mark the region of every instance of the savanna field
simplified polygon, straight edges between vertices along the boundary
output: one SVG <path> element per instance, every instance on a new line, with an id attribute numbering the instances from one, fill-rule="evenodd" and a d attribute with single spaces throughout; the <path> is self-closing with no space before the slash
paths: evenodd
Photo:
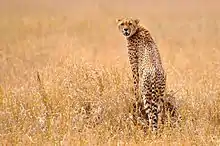
<path id="1" fill-rule="evenodd" d="M 31 0 L 0 0 L 0 145 L 7 145 L 185 145 L 220 145 L 220 18 L 220 3 L 216 0 L 205 1 L 205 0 L 186 1 L 182 0 L 149 1 L 139 0 L 141 1 L 123 0 L 118 1 L 96 0 L 92 1 L 86 0 L 66 0 L 62 1 L 56 0 L 41 0 L 37 1 Z M 128 16 L 140 19 L 140 23 L 149 29 L 157 43 L 167 75 L 167 92 L 175 97 L 176 104 L 181 115 L 182 119 L 179 127 L 165 127 L 155 136 L 150 133 L 146 134 L 139 128 L 134 126 L 128 117 L 129 109 L 133 100 L 133 82 L 127 54 L 126 42 L 123 36 L 118 31 L 115 19 Z"/>

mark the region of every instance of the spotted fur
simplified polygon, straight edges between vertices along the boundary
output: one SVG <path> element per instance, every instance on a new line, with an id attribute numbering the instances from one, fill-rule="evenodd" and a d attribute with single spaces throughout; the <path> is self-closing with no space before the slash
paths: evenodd
<path id="1" fill-rule="evenodd" d="M 130 18 L 124 18 L 122 19 L 118 19 L 117 22 L 119 30 L 127 39 L 127 45 L 130 64 L 133 75 L 134 85 L 134 89 L 136 100 L 134 111 L 136 114 L 136 119 L 141 118 L 146 120 L 148 125 L 155 131 L 158 127 L 158 119 L 159 115 L 164 113 L 164 108 L 163 99 L 165 91 L 166 85 L 166 76 L 162 64 L 159 52 L 156 44 L 149 31 L 139 24 L 139 20 Z"/>

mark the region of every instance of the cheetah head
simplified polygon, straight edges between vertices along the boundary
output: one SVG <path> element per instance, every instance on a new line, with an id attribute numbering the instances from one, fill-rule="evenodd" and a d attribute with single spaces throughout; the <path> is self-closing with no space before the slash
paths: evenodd
<path id="1" fill-rule="evenodd" d="M 123 35 L 127 38 L 128 38 L 133 35 L 136 31 L 138 27 L 139 21 L 138 19 L 126 18 L 121 18 L 123 19 L 118 19 L 116 20 L 118 27 L 119 31 L 122 32 Z"/>

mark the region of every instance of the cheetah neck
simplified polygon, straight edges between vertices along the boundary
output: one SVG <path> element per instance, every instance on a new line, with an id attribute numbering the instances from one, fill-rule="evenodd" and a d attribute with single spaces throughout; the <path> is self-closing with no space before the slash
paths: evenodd
<path id="1" fill-rule="evenodd" d="M 132 53 L 136 53 L 136 55 L 138 58 L 138 62 L 142 63 L 142 65 L 146 67 L 151 68 L 153 67 L 155 69 L 163 70 L 163 69 L 159 52 L 157 46 L 155 42 L 151 36 L 148 30 L 141 26 L 139 26 L 136 32 L 131 37 L 127 38 L 128 50 L 129 53 L 134 52 Z"/>

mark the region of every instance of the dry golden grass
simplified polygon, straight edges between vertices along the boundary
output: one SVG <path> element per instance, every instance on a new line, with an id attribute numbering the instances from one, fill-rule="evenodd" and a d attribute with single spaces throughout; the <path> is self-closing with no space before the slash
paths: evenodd
<path id="1" fill-rule="evenodd" d="M 220 44 L 219 40 L 220 36 L 219 2 L 215 0 L 211 1 L 199 0 L 193 2 L 185 0 L 157 2 L 150 1 L 137 4 L 132 0 L 110 1 L 95 0 L 73 1 L 44 0 L 37 1 L 1 0 L 0 5 L 0 137 L 0 144 L 39 145 L 135 145 L 220 145 L 220 139 Z M 168 90 L 173 90 L 179 104 L 179 109 L 183 118 L 180 128 L 165 128 L 156 138 L 151 134 L 144 135 L 141 130 L 133 126 L 127 118 L 128 114 L 128 109 L 133 99 L 131 74 L 127 58 L 127 51 L 125 45 L 125 41 L 116 28 L 115 19 L 122 16 L 133 16 L 141 19 L 141 23 L 148 27 L 158 44 L 168 79 Z"/>

